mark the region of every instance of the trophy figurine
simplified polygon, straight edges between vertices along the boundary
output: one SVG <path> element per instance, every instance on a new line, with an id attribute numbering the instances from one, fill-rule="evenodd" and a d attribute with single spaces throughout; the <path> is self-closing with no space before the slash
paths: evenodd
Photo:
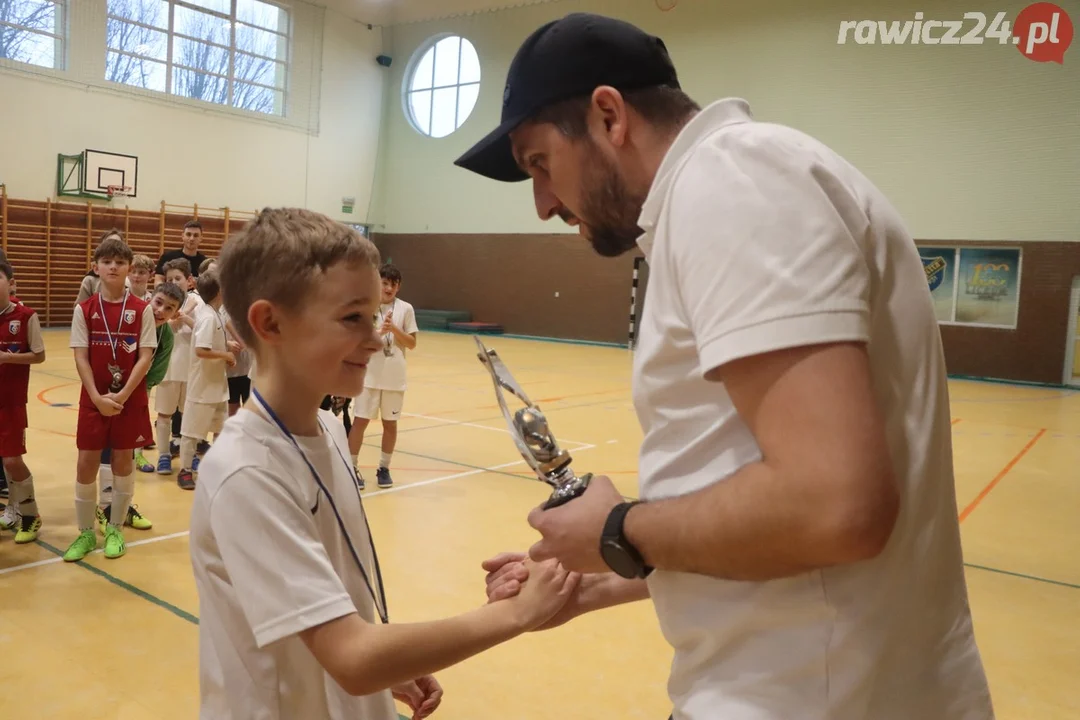
<path id="1" fill-rule="evenodd" d="M 578 477 L 570 467 L 572 459 L 569 453 L 561 448 L 548 426 L 547 420 L 541 410 L 530 401 L 494 350 L 487 350 L 478 336 L 473 336 L 480 350 L 478 357 L 492 375 L 498 401 L 508 425 L 510 433 L 520 453 L 540 480 L 552 486 L 554 490 L 542 507 L 549 509 L 559 506 L 583 494 L 587 489 L 592 473 Z M 505 399 L 504 390 L 508 391 L 527 405 L 511 415 Z"/>

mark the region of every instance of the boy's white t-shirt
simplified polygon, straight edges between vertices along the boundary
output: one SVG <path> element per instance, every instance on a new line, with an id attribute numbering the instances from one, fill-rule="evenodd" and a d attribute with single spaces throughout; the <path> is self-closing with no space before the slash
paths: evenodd
<path id="1" fill-rule="evenodd" d="M 390 691 L 362 697 L 350 696 L 324 671 L 299 637 L 299 632 L 356 612 L 367 622 L 378 623 L 371 594 L 342 534 L 330 502 L 318 486 L 302 456 L 275 424 L 250 410 L 242 410 L 229 419 L 202 461 L 191 514 L 190 551 L 200 606 L 200 719 L 207 720 L 398 720 Z M 323 436 L 295 438 L 331 494 L 358 555 L 378 594 L 370 541 L 351 466 L 344 428 L 331 412 L 319 411 Z"/>
<path id="2" fill-rule="evenodd" d="M 222 353 L 227 350 L 224 322 L 215 309 L 205 303 L 200 306 L 196 312 L 190 350 L 190 364 L 186 399 L 195 402 L 211 404 L 227 402 L 229 395 L 227 373 L 227 366 L 224 360 L 200 358 L 195 353 L 195 348 L 202 348 Z"/>
<path id="3" fill-rule="evenodd" d="M 162 382 L 187 382 L 188 378 L 192 354 L 191 348 L 194 328 L 178 322 L 178 329 L 174 329 L 174 342 L 167 371 Z M 197 310 L 205 304 L 197 293 L 189 292 L 180 311 L 197 320 Z"/>
<path id="4" fill-rule="evenodd" d="M 391 353 L 388 357 L 383 350 L 378 351 L 370 358 L 365 379 L 365 387 L 375 390 L 398 391 L 406 391 L 406 350 L 395 342 L 392 333 L 383 337 L 384 346 L 390 344 Z M 376 329 L 380 328 L 388 314 L 392 312 L 391 322 L 410 335 L 418 332 L 414 309 L 411 304 L 396 297 L 393 302 L 381 305 L 376 320 Z"/>

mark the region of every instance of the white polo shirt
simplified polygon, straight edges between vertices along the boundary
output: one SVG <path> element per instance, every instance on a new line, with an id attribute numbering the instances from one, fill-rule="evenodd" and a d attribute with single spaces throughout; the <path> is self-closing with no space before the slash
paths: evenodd
<path id="1" fill-rule="evenodd" d="M 794 129 L 753 121 L 746 101 L 728 98 L 705 108 L 683 129 L 661 165 L 639 219 L 650 272 L 634 366 L 634 402 L 645 435 L 640 452 L 640 491 L 646 500 L 682 495 L 719 482 L 762 455 L 720 383 L 705 381 L 705 372 L 734 359 L 805 344 L 843 340 L 869 342 L 874 383 L 888 421 L 889 442 L 902 492 L 902 510 L 888 548 L 874 560 L 768 582 L 731 582 L 698 575 L 656 571 L 648 582 L 663 633 L 675 650 L 669 687 L 678 720 L 991 720 L 993 713 L 967 602 L 952 467 L 950 417 L 943 350 L 924 271 L 912 238 L 896 210 L 868 179 L 826 146 Z"/>

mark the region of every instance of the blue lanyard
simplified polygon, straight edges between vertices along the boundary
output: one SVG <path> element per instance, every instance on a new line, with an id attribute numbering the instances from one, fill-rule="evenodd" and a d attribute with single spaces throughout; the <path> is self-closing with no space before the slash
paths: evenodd
<path id="1" fill-rule="evenodd" d="M 380 618 L 385 625 L 389 622 L 388 611 L 382 577 L 376 550 L 359 491 L 359 479 L 353 466 L 348 462 L 335 442 L 332 442 L 342 461 L 346 465 L 353 480 L 368 534 L 379 589 L 378 598 L 352 542 L 332 495 L 323 483 L 318 473 L 292 434 L 285 426 L 254 386 L 251 393 L 281 431 L 292 443 L 304 461 L 316 482 L 331 505 L 340 528 L 355 562 L 361 573 Z M 329 432 L 320 419 L 319 424 L 324 432 Z"/>

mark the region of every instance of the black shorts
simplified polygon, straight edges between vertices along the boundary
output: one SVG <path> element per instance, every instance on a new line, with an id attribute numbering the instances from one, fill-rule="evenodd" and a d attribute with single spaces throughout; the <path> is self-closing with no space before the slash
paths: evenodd
<path id="1" fill-rule="evenodd" d="M 248 399 L 250 395 L 251 382 L 249 377 L 245 375 L 243 376 L 228 377 L 229 397 L 229 404 L 238 405 L 245 403 Z"/>

